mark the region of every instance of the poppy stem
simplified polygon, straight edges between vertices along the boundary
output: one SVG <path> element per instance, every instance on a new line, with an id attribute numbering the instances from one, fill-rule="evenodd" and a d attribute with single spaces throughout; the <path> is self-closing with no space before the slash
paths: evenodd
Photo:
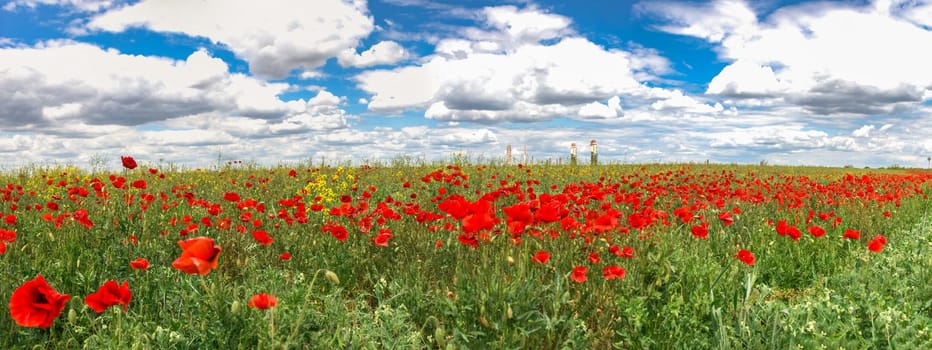
<path id="1" fill-rule="evenodd" d="M 208 295 L 208 296 L 212 296 L 213 293 L 211 291 L 206 282 L 205 276 L 204 275 L 200 275 L 200 282 L 201 286 L 204 291 L 204 293 Z"/>
<path id="2" fill-rule="evenodd" d="M 328 270 L 324 269 L 318 269 L 313 276 L 303 299 L 303 303 L 299 312 L 298 316 L 295 321 L 292 331 L 287 340 L 287 344 L 291 344 L 293 339 L 297 334 L 300 326 L 303 324 L 307 308 L 308 308 L 309 298 L 312 291 L 317 278 L 320 273 Z"/>
<path id="3" fill-rule="evenodd" d="M 710 293 L 713 293 L 715 287 L 726 271 L 728 271 L 732 264 L 730 262 L 721 268 L 721 270 L 710 286 Z"/>
<path id="4" fill-rule="evenodd" d="M 275 336 L 274 317 L 274 308 L 270 308 L 268 313 L 269 323 L 269 331 L 270 343 L 274 343 Z"/>
<path id="5" fill-rule="evenodd" d="M 116 325 L 116 331 L 118 344 L 122 344 L 122 314 L 123 314 L 122 310 L 118 310 L 117 313 L 116 320 L 117 318 Z"/>

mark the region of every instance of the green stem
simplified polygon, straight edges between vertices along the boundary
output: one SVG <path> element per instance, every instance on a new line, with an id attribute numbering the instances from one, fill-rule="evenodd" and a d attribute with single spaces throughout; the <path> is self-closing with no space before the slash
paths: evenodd
<path id="1" fill-rule="evenodd" d="M 269 311 L 268 315 L 269 321 L 269 334 L 271 342 L 274 342 L 275 337 L 274 316 L 274 308 L 270 308 Z"/>
<path id="2" fill-rule="evenodd" d="M 325 271 L 325 269 L 318 269 L 314 274 L 303 299 L 303 303 L 300 310 L 295 322 L 293 329 L 287 340 L 287 344 L 291 344 L 294 338 L 297 334 L 300 326 L 303 324 L 306 311 L 308 307 L 309 301 L 310 296 L 317 278 L 320 272 Z"/>

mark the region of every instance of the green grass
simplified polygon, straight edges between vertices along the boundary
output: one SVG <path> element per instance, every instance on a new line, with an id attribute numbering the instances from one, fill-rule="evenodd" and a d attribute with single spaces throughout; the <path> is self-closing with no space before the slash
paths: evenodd
<path id="1" fill-rule="evenodd" d="M 0 295 L 7 299 L 19 285 L 41 273 L 57 291 L 73 296 L 50 329 L 18 327 L 6 306 L 0 312 L 0 348 L 223 348 L 360 348 L 364 349 L 461 348 L 660 348 L 932 348 L 932 289 L 925 284 L 932 278 L 932 216 L 929 212 L 932 174 L 917 171 L 673 164 L 582 166 L 539 165 L 527 167 L 460 163 L 465 179 L 444 164 L 397 165 L 372 168 L 297 168 L 297 177 L 287 176 L 290 168 L 249 166 L 166 172 L 163 180 L 143 169 L 113 173 L 128 180 L 146 179 L 147 189 L 114 189 L 107 173 L 90 173 L 74 168 L 33 167 L 0 173 L 0 185 L 12 184 L 0 201 L 0 212 L 18 216 L 16 225 L 1 225 L 18 233 L 0 259 Z M 629 213 L 652 208 L 656 222 L 642 230 L 584 233 L 561 230 L 560 223 L 533 224 L 516 245 L 499 208 L 494 212 L 503 221 L 480 235 L 478 250 L 458 242 L 461 223 L 451 218 L 422 223 L 402 211 L 411 205 L 442 214 L 436 205 L 449 195 L 460 194 L 472 201 L 489 192 L 500 192 L 495 208 L 531 200 L 528 186 L 537 194 L 575 193 L 571 211 L 603 213 L 608 206 L 622 213 L 619 226 L 628 226 Z M 186 275 L 170 265 L 182 253 L 176 241 L 199 236 L 213 237 L 223 249 L 218 268 L 205 276 Z M 82 299 L 110 279 L 128 282 L 134 296 L 125 314 L 117 306 L 97 315 Z M 405 205 L 387 204 L 402 217 L 383 224 L 394 234 L 387 248 L 372 243 L 380 227 L 375 214 L 369 232 L 359 232 L 358 223 L 389 197 Z M 277 215 L 284 208 L 293 218 L 295 209 L 278 203 L 298 195 L 310 204 L 318 194 L 327 209 L 308 212 L 307 223 L 287 223 Z M 828 232 L 818 239 L 805 232 L 808 211 L 835 211 L 844 221 L 836 227 L 814 218 Z M 370 205 L 354 218 L 326 215 L 330 208 L 339 207 L 341 194 Z M 58 228 L 42 215 L 69 213 L 85 208 L 95 226 L 86 229 L 68 216 Z M 246 307 L 248 299 L 261 291 L 278 297 L 279 305 L 266 311 Z M 704 217 L 684 224 L 672 212 L 685 201 L 708 206 L 694 212 Z M 767 221 L 787 220 L 804 232 L 798 241 L 777 234 Z M 266 206 L 262 213 L 222 200 L 227 191 Z M 342 242 L 320 229 L 327 221 L 347 226 L 350 238 Z M 195 223 L 208 216 L 214 224 L 181 238 L 185 215 Z M 262 247 L 250 236 L 256 218 L 275 241 Z M 607 265 L 620 265 L 628 272 L 622 280 L 604 280 L 600 270 Z M 867 242 L 880 232 L 890 241 L 879 254 L 867 250 Z M 710 224 L 708 240 L 694 238 L 689 229 L 703 219 Z M 758 262 L 749 267 L 733 257 L 739 248 L 752 251 Z M 579 284 L 569 277 L 574 266 L 589 266 L 588 280 Z M 718 219 L 718 212 L 740 208 L 733 225 L 725 227 Z M 617 257 L 608 250 L 611 245 L 633 247 L 634 258 Z M 146 271 L 130 269 L 129 260 L 145 256 L 153 265 Z M 539 249 L 553 254 L 547 265 L 530 260 Z M 451 180 L 426 183 L 421 178 L 437 170 Z M 96 196 L 91 184 L 96 177 L 105 184 L 106 197 Z M 859 241 L 841 238 L 846 227 L 862 231 Z M 89 196 L 69 199 L 68 188 L 89 189 Z M 216 221 L 230 217 L 231 228 L 217 228 Z M 207 208 L 218 203 L 223 211 L 213 216 Z M 60 204 L 57 212 L 43 207 L 50 201 Z M 142 193 L 154 195 L 144 210 Z M 248 222 L 240 219 L 246 210 L 255 214 Z M 795 193 L 781 204 L 776 195 Z M 599 253 L 600 263 L 588 260 L 591 253 Z M 278 257 L 285 251 L 293 256 L 285 262 Z M 620 200 L 635 192 L 639 200 Z M 41 211 L 24 209 L 41 203 Z"/>

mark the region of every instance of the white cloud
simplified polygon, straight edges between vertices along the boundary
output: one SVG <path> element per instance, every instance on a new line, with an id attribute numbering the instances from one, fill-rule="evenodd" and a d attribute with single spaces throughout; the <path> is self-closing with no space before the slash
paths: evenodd
<path id="1" fill-rule="evenodd" d="M 207 165 L 219 158 L 253 160 L 266 164 L 312 160 L 389 160 L 398 156 L 443 160 L 455 152 L 484 157 L 501 157 L 510 143 L 517 161 L 525 144 L 533 160 L 568 158 L 570 142 L 576 142 L 584 156 L 588 140 L 597 138 L 602 162 L 712 161 L 842 165 L 923 165 L 931 151 L 932 107 L 914 102 L 932 98 L 925 71 L 911 69 L 912 59 L 855 47 L 840 34 L 851 20 L 913 40 L 913 54 L 923 57 L 929 7 L 914 1 L 901 1 L 850 10 L 836 2 L 787 7 L 760 18 L 741 1 L 716 1 L 696 12 L 693 5 L 669 5 L 667 30 L 708 39 L 729 64 L 710 82 L 705 96 L 690 94 L 688 88 L 650 87 L 656 81 L 682 86 L 659 76 L 671 74 L 670 62 L 656 50 L 629 43 L 622 50 L 598 45 L 574 32 L 570 19 L 532 7 L 495 7 L 470 12 L 458 7 L 459 21 L 475 21 L 475 27 L 449 26 L 423 36 L 436 46 L 434 54 L 412 60 L 395 41 L 383 41 L 368 48 L 356 46 L 374 30 L 363 1 L 334 3 L 326 0 L 308 3 L 333 5 L 310 16 L 290 9 L 278 14 L 277 2 L 253 12 L 254 3 L 222 2 L 248 10 L 194 22 L 191 7 L 202 13 L 214 2 L 185 3 L 186 11 L 164 11 L 170 3 L 145 1 L 95 17 L 89 28 L 118 32 L 134 27 L 203 37 L 227 46 L 266 78 L 290 72 L 321 86 L 272 82 L 230 72 L 227 64 L 206 50 L 193 51 L 185 60 L 140 56 L 69 41 L 49 41 L 28 47 L 0 38 L 0 154 L 11 160 L 67 159 L 82 165 L 102 154 L 118 168 L 118 155 L 131 154 L 145 164 L 163 159 L 193 166 Z M 355 117 L 343 109 L 349 98 L 332 93 L 343 90 L 327 85 L 340 76 L 316 70 L 332 56 L 346 68 L 402 63 L 406 66 L 365 71 L 354 78 L 359 87 L 372 95 L 350 100 L 367 106 L 375 114 L 399 114 L 407 110 L 441 122 L 407 127 L 353 127 Z M 548 124 L 495 124 L 501 122 L 553 120 L 559 118 L 578 119 L 554 129 Z M 317 92 L 308 99 L 284 101 L 282 95 L 305 91 Z M 905 69 L 869 66 L 867 59 L 889 60 Z M 853 31 L 871 46 L 880 41 L 871 33 Z M 884 43 L 883 49 L 902 54 L 905 49 L 899 43 Z M 847 118 L 833 118 L 812 111 L 849 114 Z M 390 40 L 389 31 L 381 31 L 379 39 Z M 895 112 L 864 116 L 864 111 Z M 438 4 L 416 0 L 419 7 Z"/>
<path id="2" fill-rule="evenodd" d="M 428 107 L 427 118 L 443 120 L 475 120 L 496 121 L 523 118 L 527 120 L 543 120 L 566 116 L 572 117 L 583 104 L 604 100 L 612 96 L 620 95 L 640 87 L 628 66 L 630 54 L 619 50 L 607 50 L 582 38 L 566 38 L 553 45 L 523 45 L 508 53 L 464 52 L 460 58 L 438 55 L 428 57 L 423 65 L 365 72 L 357 77 L 360 88 L 373 94 L 369 104 L 370 109 L 380 111 Z M 449 50 L 454 42 L 437 46 Z M 403 86 L 398 85 L 398 81 L 408 82 Z"/>
<path id="3" fill-rule="evenodd" d="M 186 130 L 173 130 L 145 131 L 140 133 L 142 138 L 136 142 L 151 146 L 157 147 L 162 146 L 179 146 L 196 147 L 218 145 L 222 145 L 236 143 L 238 140 L 232 136 L 221 131 L 213 130 L 198 130 L 188 129 Z"/>
<path id="4" fill-rule="evenodd" d="M 578 114 L 583 117 L 608 118 L 614 118 L 620 116 L 622 112 L 622 108 L 620 104 L 620 99 L 618 96 L 614 96 L 607 101 L 607 104 L 603 104 L 597 101 L 592 102 L 581 107 Z"/>
<path id="5" fill-rule="evenodd" d="M 721 42 L 736 34 L 749 34 L 756 30 L 757 24 L 757 15 L 741 0 L 719 0 L 700 6 L 685 3 L 665 2 L 642 2 L 637 5 L 641 10 L 659 15 L 671 23 L 661 26 L 662 30 L 673 33 L 698 37 L 714 42 Z"/>
<path id="6" fill-rule="evenodd" d="M 460 28 L 458 36 L 442 39 L 436 43 L 434 54 L 422 58 L 418 64 L 388 69 L 366 71 L 356 76 L 359 88 L 371 94 L 367 105 L 373 112 L 396 112 L 404 110 L 423 110 L 426 118 L 449 122 L 469 121 L 487 123 L 512 121 L 529 122 L 565 118 L 617 118 L 621 112 L 620 100 L 633 95 L 648 95 L 642 81 L 656 80 L 656 75 L 670 73 L 669 62 L 654 50 L 637 46 L 629 51 L 603 47 L 575 34 L 569 18 L 544 12 L 531 6 L 521 9 L 511 6 L 485 8 L 475 14 L 478 27 Z M 613 97 L 620 99 L 618 104 L 604 104 Z M 707 108 L 703 111 L 716 112 L 715 108 Z"/>
<path id="7" fill-rule="evenodd" d="M 109 0 L 13 0 L 6 3 L 3 7 L 4 10 L 9 11 L 15 11 L 18 7 L 35 8 L 41 5 L 70 7 L 80 11 L 89 12 L 97 12 L 112 7 L 115 3 L 115 1 Z"/>
<path id="8" fill-rule="evenodd" d="M 379 65 L 390 65 L 398 62 L 408 57 L 408 53 L 401 45 L 393 41 L 381 41 L 362 53 L 357 54 L 355 49 L 347 49 L 340 53 L 338 57 L 338 61 L 342 67 L 367 67 Z"/>
<path id="9" fill-rule="evenodd" d="M 31 131 L 72 135 L 101 135 L 114 132 L 115 128 L 153 124 L 190 116 L 225 115 L 274 135 L 346 127 L 348 115 L 339 107 L 342 99 L 323 89 L 310 100 L 283 101 L 278 96 L 290 90 L 289 84 L 270 83 L 240 74 L 229 73 L 226 63 L 203 50 L 192 53 L 186 60 L 180 61 L 156 57 L 127 55 L 114 50 L 104 50 L 93 45 L 64 41 L 42 43 L 33 47 L 0 49 L 0 71 L 6 72 L 0 78 L 0 109 L 4 110 L 4 118 L 0 118 L 0 128 L 6 131 Z"/>
<path id="10" fill-rule="evenodd" d="M 873 125 L 866 125 L 854 131 L 850 134 L 854 137 L 862 138 L 869 137 L 872 130 L 874 130 L 875 126 Z"/>
<path id="11" fill-rule="evenodd" d="M 237 116 L 232 116 L 215 113 L 206 113 L 175 118 L 158 123 L 172 130 L 211 130 L 218 131 L 232 135 L 240 139 L 258 139 L 279 137 L 283 135 L 303 134 L 311 132 L 324 131 L 331 131 L 350 127 L 348 119 L 354 118 L 338 107 L 342 99 L 323 89 L 318 95 L 305 102 L 300 100 L 286 102 L 288 111 L 283 117 L 271 120 Z"/>
<path id="12" fill-rule="evenodd" d="M 679 110 L 694 113 L 714 113 L 721 112 L 725 109 L 719 102 L 712 105 L 703 103 L 692 97 L 684 94 L 679 90 L 669 90 L 653 88 L 649 94 L 660 98 L 651 104 L 650 108 L 656 111 Z"/>
<path id="13" fill-rule="evenodd" d="M 318 71 L 303 71 L 297 76 L 301 79 L 305 79 L 308 80 L 321 78 L 324 77 L 324 74 Z"/>
<path id="14" fill-rule="evenodd" d="M 367 13 L 365 1 L 349 2 L 338 0 L 294 1 L 277 0 L 258 2 L 246 0 L 166 1 L 145 0 L 138 3 L 107 12 L 96 17 L 88 23 L 88 28 L 116 32 L 121 32 L 133 27 L 142 27 L 159 32 L 182 33 L 190 36 L 203 37 L 225 45 L 249 63 L 250 71 L 261 76 L 273 78 L 283 78 L 296 69 L 312 70 L 321 67 L 329 58 L 337 56 L 345 50 L 355 48 L 360 40 L 368 35 L 374 29 L 373 20 Z"/>
<path id="15" fill-rule="evenodd" d="M 711 94 L 724 95 L 732 97 L 758 97 L 769 96 L 780 93 L 786 89 L 776 77 L 772 68 L 768 66 L 763 66 L 746 61 L 738 61 L 727 66 L 716 76 L 712 80 L 709 84 L 706 93 Z"/>
<path id="16" fill-rule="evenodd" d="M 923 44 L 932 42 L 932 28 L 916 25 L 928 19 L 926 5 L 914 2 L 901 2 L 893 6 L 887 1 L 878 1 L 872 7 L 858 8 L 836 3 L 813 3 L 781 8 L 760 21 L 752 9 L 743 1 L 720 0 L 704 5 L 651 3 L 640 8 L 665 18 L 669 23 L 661 28 L 672 33 L 700 37 L 718 45 L 719 56 L 732 62 L 709 83 L 708 93 L 740 98 L 771 98 L 804 107 L 817 114 L 868 114 L 887 113 L 903 106 L 915 105 L 928 98 L 928 91 L 932 89 L 932 70 L 927 69 L 928 62 L 932 62 L 932 51 Z M 899 10 L 891 13 L 891 7 Z"/>
<path id="17" fill-rule="evenodd" d="M 500 43 L 507 47 L 529 44 L 535 45 L 541 41 L 558 38 L 574 33 L 569 27 L 571 20 L 563 16 L 545 13 L 533 8 L 519 9 L 513 6 L 501 6 L 499 7 L 488 7 L 483 10 L 485 22 L 488 26 L 497 30 L 493 35 L 498 37 L 498 33 L 503 33 L 507 39 Z M 481 38 L 486 35 L 475 35 Z"/>
<path id="18" fill-rule="evenodd" d="M 924 3 L 921 1 L 913 6 L 901 10 L 902 17 L 907 19 L 918 25 L 928 28 L 932 28 L 932 2 L 927 1 Z"/>

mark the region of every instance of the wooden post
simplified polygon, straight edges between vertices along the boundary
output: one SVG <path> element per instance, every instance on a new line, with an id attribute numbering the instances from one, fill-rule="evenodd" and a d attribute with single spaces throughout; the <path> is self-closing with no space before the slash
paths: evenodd
<path id="1" fill-rule="evenodd" d="M 505 165 L 510 165 L 512 161 L 512 148 L 510 144 L 507 144 L 506 151 Z"/>

